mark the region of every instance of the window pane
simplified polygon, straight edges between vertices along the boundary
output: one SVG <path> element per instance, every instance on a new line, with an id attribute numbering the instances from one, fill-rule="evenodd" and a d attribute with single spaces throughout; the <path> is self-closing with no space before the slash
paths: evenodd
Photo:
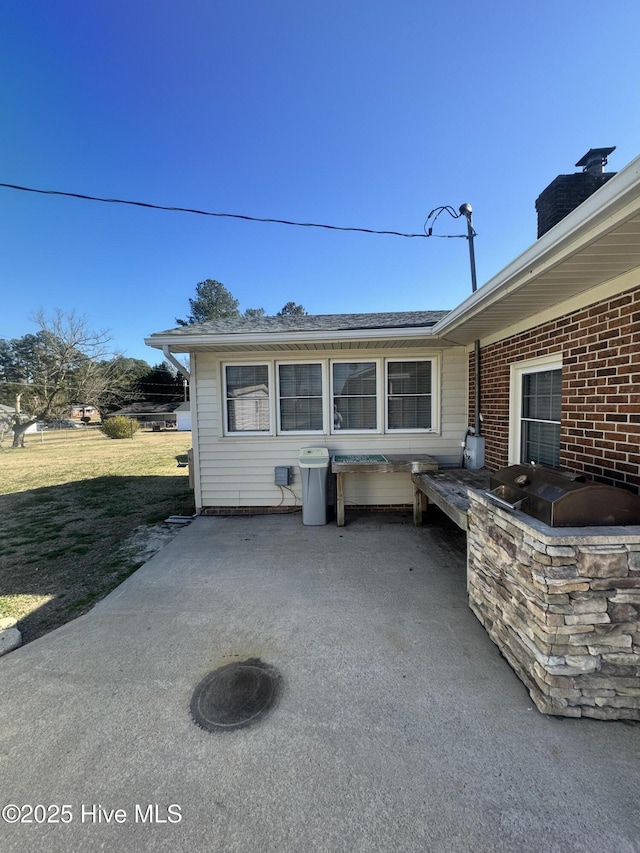
<path id="1" fill-rule="evenodd" d="M 300 365 L 279 365 L 280 394 L 281 398 L 292 397 L 311 396 L 322 397 L 322 369 L 320 364 L 302 364 Z"/>
<path id="2" fill-rule="evenodd" d="M 388 429 L 428 429 L 432 428 L 431 369 L 431 361 L 404 362 L 389 362 L 387 366 L 387 385 L 388 403 L 387 407 Z"/>
<path id="3" fill-rule="evenodd" d="M 227 422 L 228 432 L 249 431 L 269 431 L 270 427 L 269 416 L 269 402 L 268 369 L 266 365 L 241 365 L 236 366 L 226 366 Z"/>
<path id="4" fill-rule="evenodd" d="M 561 370 L 550 370 L 523 375 L 523 395 L 522 416 L 535 419 L 560 421 L 561 403 Z"/>
<path id="5" fill-rule="evenodd" d="M 389 429 L 430 429 L 432 425 L 431 414 L 431 397 L 406 396 L 401 398 L 390 397 L 388 403 L 388 423 Z"/>
<path id="6" fill-rule="evenodd" d="M 521 462 L 526 463 L 532 462 L 559 468 L 562 373 L 559 369 L 522 374 L 522 425 Z"/>
<path id="7" fill-rule="evenodd" d="M 333 364 L 333 407 L 334 429 L 369 430 L 377 430 L 377 389 L 376 362 L 355 362 L 343 364 Z"/>
<path id="8" fill-rule="evenodd" d="M 534 462 L 540 465 L 546 465 L 552 467 L 559 467 L 560 425 L 530 421 L 523 422 L 522 461 L 526 463 Z"/>
<path id="9" fill-rule="evenodd" d="M 355 362 L 357 363 L 339 364 L 333 364 L 334 396 L 367 395 L 376 396 L 376 364 L 372 362 Z"/>
<path id="10" fill-rule="evenodd" d="M 431 394 L 431 363 L 427 361 L 419 361 L 417 362 L 388 362 L 388 394 Z"/>
<path id="11" fill-rule="evenodd" d="M 323 429 L 322 396 L 322 368 L 320 364 L 302 364 L 298 365 L 279 365 L 280 413 L 280 427 L 282 431 L 318 431 Z"/>
<path id="12" fill-rule="evenodd" d="M 342 397 L 334 397 L 334 428 L 339 429 L 372 430 L 377 429 L 377 403 L 376 398 L 360 397 Z"/>
<path id="13" fill-rule="evenodd" d="M 322 408 L 322 399 L 308 398 L 306 399 L 286 399 L 280 401 L 281 430 L 286 431 L 297 431 L 322 430 L 323 425 Z"/>

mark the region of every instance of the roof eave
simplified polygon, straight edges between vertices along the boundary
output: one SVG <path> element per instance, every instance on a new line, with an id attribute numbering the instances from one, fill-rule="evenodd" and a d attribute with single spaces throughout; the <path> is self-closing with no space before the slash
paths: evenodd
<path id="1" fill-rule="evenodd" d="M 213 349 L 217 346 L 236 346 L 253 345 L 323 343 L 330 344 L 347 341 L 373 341 L 404 340 L 432 337 L 434 326 L 412 326 L 370 329 L 340 330 L 329 331 L 323 330 L 279 332 L 245 332 L 202 334 L 193 335 L 183 334 L 168 334 L 158 333 L 144 339 L 146 344 L 159 350 L 168 345 L 173 352 L 187 352 L 203 348 Z"/>

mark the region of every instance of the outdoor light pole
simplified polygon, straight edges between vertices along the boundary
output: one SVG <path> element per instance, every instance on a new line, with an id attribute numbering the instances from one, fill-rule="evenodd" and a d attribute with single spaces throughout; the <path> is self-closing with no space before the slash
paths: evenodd
<path id="1" fill-rule="evenodd" d="M 472 223 L 472 208 L 470 204 L 464 203 L 459 208 L 459 213 L 466 218 L 467 224 L 467 237 L 469 246 L 470 264 L 471 274 L 472 292 L 476 293 L 477 287 L 476 266 L 475 259 L 474 240 L 475 232 Z"/>
<path id="2" fill-rule="evenodd" d="M 475 234 L 472 223 L 472 208 L 470 204 L 464 203 L 459 208 L 459 214 L 465 217 L 467 224 L 467 236 L 469 248 L 470 263 L 472 290 L 474 294 L 477 290 L 477 282 L 474 243 L 474 238 Z M 480 436 L 481 432 L 480 409 L 480 342 L 477 338 L 474 342 L 474 399 L 475 403 L 474 410 L 475 415 L 474 422 L 475 435 Z"/>
<path id="3" fill-rule="evenodd" d="M 484 437 L 481 437 L 480 398 L 481 389 L 480 384 L 480 342 L 478 338 L 474 342 L 474 395 L 475 409 L 474 428 L 468 427 L 465 437 L 463 460 L 467 460 L 467 467 L 472 468 L 479 468 L 484 467 Z M 445 235 L 465 237 L 468 241 L 471 275 L 472 293 L 477 292 L 477 284 L 474 242 L 475 233 L 472 221 L 472 208 L 470 204 L 464 202 L 458 209 L 458 213 L 451 205 L 445 205 L 432 210 L 425 223 L 424 229 L 427 237 L 433 236 L 433 227 L 439 216 L 445 211 L 454 219 L 465 217 L 467 224 L 467 235 Z"/>

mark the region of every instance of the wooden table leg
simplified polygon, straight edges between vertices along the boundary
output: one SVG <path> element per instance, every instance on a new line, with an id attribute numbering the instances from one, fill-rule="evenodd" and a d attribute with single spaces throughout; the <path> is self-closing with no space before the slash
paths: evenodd
<path id="1" fill-rule="evenodd" d="M 338 472 L 336 475 L 336 496 L 337 500 L 336 513 L 336 521 L 338 527 L 343 527 L 345 523 L 344 504 L 343 479 L 342 473 Z"/>
<path id="2" fill-rule="evenodd" d="M 414 483 L 413 521 L 415 526 L 421 526 L 423 523 L 423 514 L 425 513 L 427 506 L 427 502 L 426 495 Z"/>

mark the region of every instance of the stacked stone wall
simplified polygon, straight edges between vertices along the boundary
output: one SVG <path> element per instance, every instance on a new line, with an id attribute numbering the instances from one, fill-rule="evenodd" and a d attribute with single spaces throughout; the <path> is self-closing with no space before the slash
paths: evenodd
<path id="1" fill-rule="evenodd" d="M 538 709 L 547 714 L 604 719 L 640 719 L 640 527 L 566 529 L 551 528 L 521 514 L 504 511 L 479 494 L 472 491 L 468 531 L 468 590 L 470 607 L 527 688 Z"/>

